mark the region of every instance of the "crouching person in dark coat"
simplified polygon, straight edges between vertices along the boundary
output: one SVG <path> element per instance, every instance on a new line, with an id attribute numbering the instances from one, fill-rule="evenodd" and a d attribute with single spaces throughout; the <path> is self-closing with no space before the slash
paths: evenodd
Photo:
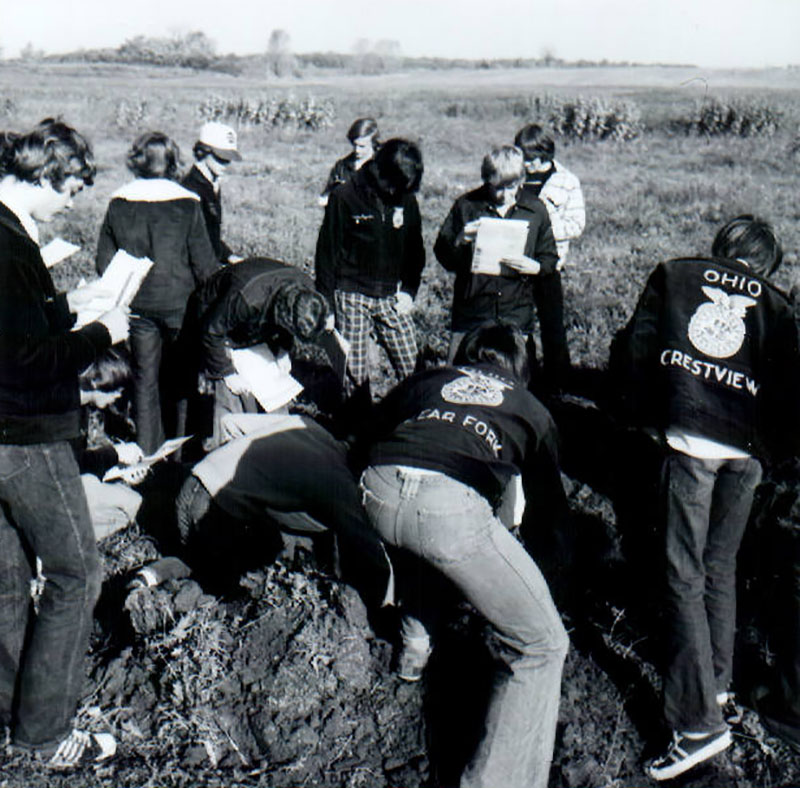
<path id="1" fill-rule="evenodd" d="M 240 567 L 247 556 L 246 539 L 248 534 L 267 528 L 314 536 L 330 531 L 337 537 L 342 574 L 346 580 L 351 580 L 368 606 L 379 608 L 387 599 L 391 570 L 383 545 L 368 524 L 360 500 L 357 484 L 347 464 L 347 446 L 333 437 L 311 418 L 297 415 L 264 414 L 260 428 L 217 449 L 195 466 L 177 498 L 177 522 L 187 558 L 201 583 L 212 588 L 224 585 L 223 573 L 232 566 Z"/>
<path id="2" fill-rule="evenodd" d="M 232 354 L 234 350 L 265 344 L 282 370 L 288 372 L 292 365 L 290 357 L 297 345 L 317 345 L 315 357 L 330 374 L 323 410 L 333 410 L 341 393 L 344 370 L 344 353 L 340 350 L 341 361 L 338 379 L 328 352 L 333 354 L 338 346 L 328 329 L 332 328 L 333 316 L 325 298 L 316 291 L 310 277 L 294 266 L 270 258 L 254 257 L 220 270 L 192 295 L 184 325 L 182 343 L 185 352 L 196 356 L 193 366 L 200 372 L 201 387 L 213 393 L 214 409 L 212 435 L 205 445 L 207 451 L 217 448 L 228 438 L 223 427 L 223 420 L 227 414 L 259 413 L 258 404 L 246 378 L 237 371 Z M 306 385 L 301 369 L 298 377 L 300 384 Z"/>

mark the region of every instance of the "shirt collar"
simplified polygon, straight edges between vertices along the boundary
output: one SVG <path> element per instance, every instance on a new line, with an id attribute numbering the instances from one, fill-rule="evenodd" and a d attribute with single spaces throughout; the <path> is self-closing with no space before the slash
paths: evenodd
<path id="1" fill-rule="evenodd" d="M 23 208 L 14 201 L 9 195 L 5 195 L 3 199 L 3 203 L 19 220 L 23 228 L 31 239 L 39 246 L 39 231 L 35 221 L 28 211 Z"/>

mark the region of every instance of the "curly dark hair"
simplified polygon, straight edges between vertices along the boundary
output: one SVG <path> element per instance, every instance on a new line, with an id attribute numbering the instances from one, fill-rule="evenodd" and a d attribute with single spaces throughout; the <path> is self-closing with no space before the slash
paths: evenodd
<path id="1" fill-rule="evenodd" d="M 92 185 L 96 169 L 91 147 L 87 140 L 73 128 L 59 119 L 46 118 L 27 133 L 0 132 L 0 175 L 10 175 L 21 181 L 33 183 L 46 179 L 54 189 L 61 191 L 66 180 L 71 177 L 82 179 L 85 185 Z"/>

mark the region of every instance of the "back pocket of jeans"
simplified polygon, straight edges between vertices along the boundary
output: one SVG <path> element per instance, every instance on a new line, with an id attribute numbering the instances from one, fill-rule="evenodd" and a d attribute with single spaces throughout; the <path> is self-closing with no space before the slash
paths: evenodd
<path id="1" fill-rule="evenodd" d="M 30 465 L 30 457 L 27 449 L 23 447 L 0 447 L 0 481 L 7 481 L 27 469 Z"/>

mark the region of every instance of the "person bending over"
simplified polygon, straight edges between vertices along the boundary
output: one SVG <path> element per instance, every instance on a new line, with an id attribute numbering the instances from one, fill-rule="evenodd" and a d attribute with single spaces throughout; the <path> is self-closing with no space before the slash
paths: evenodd
<path id="1" fill-rule="evenodd" d="M 322 340 L 322 336 L 333 322 L 326 299 L 316 291 L 312 279 L 295 267 L 270 258 L 255 257 L 216 272 L 192 297 L 185 327 L 185 345 L 195 345 L 200 354 L 198 366 L 202 376 L 213 387 L 214 399 L 213 436 L 207 447 L 215 448 L 223 442 L 222 420 L 228 413 L 258 413 L 257 404 L 244 378 L 236 371 L 230 351 L 265 343 L 281 365 L 287 365 L 296 340 L 301 343 L 314 343 Z M 341 388 L 338 380 L 334 388 Z"/>
<path id="2" fill-rule="evenodd" d="M 384 547 L 366 520 L 355 479 L 347 464 L 347 447 L 309 417 L 283 414 L 263 414 L 258 429 L 215 450 L 195 466 L 182 488 L 176 502 L 177 522 L 185 557 L 202 583 L 213 588 L 224 588 L 232 567 L 240 567 L 254 555 L 249 547 L 255 532 L 284 530 L 295 534 L 318 535 L 329 530 L 338 538 L 343 575 L 354 582 L 368 606 L 380 606 L 388 601 L 390 569 Z"/>
<path id="3" fill-rule="evenodd" d="M 421 565 L 448 578 L 489 623 L 501 644 L 502 665 L 497 670 L 486 719 L 484 736 L 461 778 L 461 787 L 546 788 L 557 723 L 562 668 L 568 647 L 568 638 L 544 578 L 529 554 L 498 517 L 504 491 L 518 473 L 538 518 L 561 517 L 566 503 L 556 455 L 556 429 L 548 412 L 527 389 L 527 356 L 524 337 L 513 325 L 494 323 L 479 327 L 465 336 L 453 366 L 418 373 L 399 384 L 377 406 L 368 430 L 372 443 L 361 483 L 364 507 L 373 526 L 385 541 L 417 557 Z M 399 661 L 401 678 L 418 680 L 430 653 L 430 636 L 437 619 L 436 598 L 408 572 L 397 572 L 397 588 L 405 614 L 402 623 L 403 651 Z"/>
<path id="4" fill-rule="evenodd" d="M 624 412 L 634 426 L 644 427 L 663 444 L 665 453 L 661 475 L 666 563 L 666 665 L 663 684 L 664 716 L 674 735 L 671 745 L 646 768 L 653 780 L 671 779 L 729 747 L 733 739 L 723 713 L 731 687 L 736 619 L 736 559 L 765 460 L 777 461 L 797 454 L 800 447 L 800 354 L 793 310 L 787 296 L 768 281 L 782 262 L 782 249 L 770 224 L 749 214 L 728 221 L 715 235 L 710 257 L 680 258 L 661 263 L 652 272 L 630 320 L 614 341 L 610 363 L 619 385 Z"/>

